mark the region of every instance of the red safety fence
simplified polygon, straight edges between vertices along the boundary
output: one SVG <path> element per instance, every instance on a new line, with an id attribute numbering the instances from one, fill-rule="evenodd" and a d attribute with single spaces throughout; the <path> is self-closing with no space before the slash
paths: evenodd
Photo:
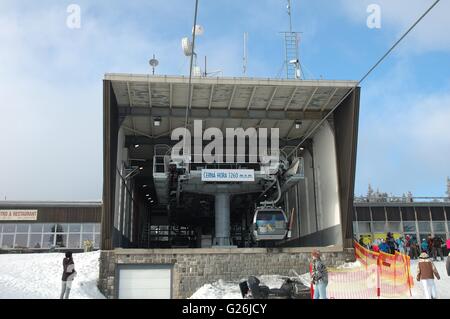
<path id="1" fill-rule="evenodd" d="M 355 242 L 355 256 L 362 266 L 353 268 L 333 269 L 329 269 L 329 283 L 327 289 L 327 298 L 342 299 L 363 299 L 386 298 L 407 298 L 411 297 L 411 288 L 413 284 L 412 276 L 410 274 L 410 261 L 409 256 L 398 253 L 394 255 L 374 252 L 367 249 Z"/>

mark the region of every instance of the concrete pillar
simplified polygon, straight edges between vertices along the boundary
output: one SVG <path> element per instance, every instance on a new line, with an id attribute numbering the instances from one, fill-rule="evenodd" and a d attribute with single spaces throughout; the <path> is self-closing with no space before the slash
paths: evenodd
<path id="1" fill-rule="evenodd" d="M 215 239 L 214 243 L 218 246 L 230 246 L 230 193 L 216 193 L 215 196 Z"/>

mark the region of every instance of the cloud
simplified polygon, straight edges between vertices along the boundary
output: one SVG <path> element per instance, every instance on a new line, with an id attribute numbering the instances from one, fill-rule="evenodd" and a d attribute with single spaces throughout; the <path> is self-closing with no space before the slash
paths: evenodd
<path id="1" fill-rule="evenodd" d="M 390 95 L 391 101 L 381 105 L 366 105 L 362 107 L 378 107 L 378 112 L 364 112 L 361 116 L 358 149 L 356 194 L 365 194 L 368 182 L 384 191 L 399 195 L 411 190 L 415 196 L 445 196 L 445 178 L 450 175 L 450 166 L 448 165 L 450 158 L 450 93 L 439 93 L 426 96 L 408 93 L 408 94 L 401 93 L 396 97 Z"/>

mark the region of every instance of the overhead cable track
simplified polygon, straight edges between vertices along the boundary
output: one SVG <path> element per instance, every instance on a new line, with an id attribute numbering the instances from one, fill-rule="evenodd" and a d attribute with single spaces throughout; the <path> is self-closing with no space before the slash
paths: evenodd
<path id="1" fill-rule="evenodd" d="M 318 124 L 313 127 L 307 135 L 303 137 L 300 143 L 288 154 L 288 158 L 295 153 L 311 135 L 322 125 L 335 110 L 349 95 L 353 93 L 356 89 L 372 72 L 376 68 L 381 64 L 384 60 L 398 45 L 420 22 L 441 0 L 436 0 L 420 17 L 403 35 L 376 63 L 349 91 L 344 97 L 340 99 L 338 103 L 334 106 Z"/>

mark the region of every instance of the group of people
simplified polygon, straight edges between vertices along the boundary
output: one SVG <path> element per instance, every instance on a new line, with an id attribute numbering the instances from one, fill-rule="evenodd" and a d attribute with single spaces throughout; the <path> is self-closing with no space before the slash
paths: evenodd
<path id="1" fill-rule="evenodd" d="M 437 259 L 438 254 L 439 256 L 441 261 L 444 260 L 443 251 L 443 246 L 444 242 L 443 242 L 442 238 L 438 237 L 439 236 L 433 237 L 430 235 L 426 238 L 422 239 L 421 246 L 421 250 L 422 252 L 426 252 L 428 255 L 433 257 L 434 261 L 438 260 Z M 450 251 L 450 239 L 448 240 L 447 241 L 447 250 Z"/>
<path id="2" fill-rule="evenodd" d="M 396 251 L 402 253 L 408 253 L 407 250 L 410 246 L 409 247 L 410 239 L 407 235 L 406 241 L 402 236 L 397 239 L 395 239 L 392 233 L 388 232 L 385 239 L 383 238 L 379 238 L 375 239 L 372 243 L 365 243 L 363 236 L 360 236 L 359 244 L 364 247 L 370 250 L 377 252 L 382 252 L 391 254 L 395 254 Z"/>
<path id="3" fill-rule="evenodd" d="M 444 260 L 444 240 L 438 236 L 433 237 L 430 235 L 425 239 L 424 237 L 420 244 L 414 236 L 406 235 L 405 238 L 401 235 L 399 238 L 395 239 L 392 233 L 388 232 L 385 239 L 376 238 L 372 243 L 365 243 L 363 236 L 360 236 L 359 243 L 362 246 L 370 250 L 377 252 L 382 252 L 391 254 L 395 254 L 397 252 L 408 255 L 412 259 L 417 259 L 422 252 L 426 252 L 430 257 L 431 255 L 436 262 L 438 255 L 440 260 Z M 450 252 L 450 239 L 448 239 L 446 243 L 448 252 Z"/>

